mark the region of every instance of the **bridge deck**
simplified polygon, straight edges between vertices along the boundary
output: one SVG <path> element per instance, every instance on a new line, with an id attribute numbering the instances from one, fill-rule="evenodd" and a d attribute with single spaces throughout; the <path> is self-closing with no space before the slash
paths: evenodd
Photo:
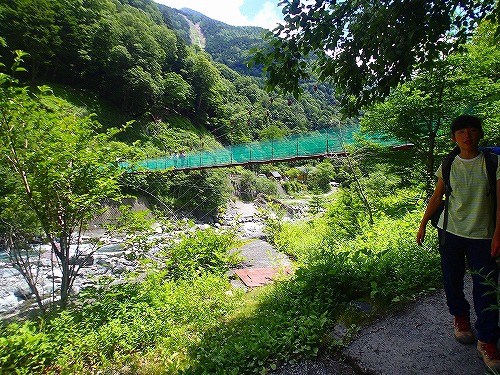
<path id="1" fill-rule="evenodd" d="M 320 131 L 298 134 L 288 137 L 264 141 L 233 145 L 214 150 L 190 152 L 184 155 L 174 154 L 142 161 L 132 172 L 142 172 L 174 170 L 191 170 L 224 167 L 240 165 L 260 164 L 274 162 L 283 162 L 345 155 L 344 147 L 336 129 L 329 129 Z M 355 143 L 354 129 L 348 129 L 344 134 L 346 145 Z M 122 167 L 129 168 L 129 163 L 122 163 Z"/>

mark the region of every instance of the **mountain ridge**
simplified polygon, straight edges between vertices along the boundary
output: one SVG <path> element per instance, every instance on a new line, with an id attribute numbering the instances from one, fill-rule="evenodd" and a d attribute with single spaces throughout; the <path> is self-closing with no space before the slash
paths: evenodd
<path id="1" fill-rule="evenodd" d="M 198 46 L 211 55 L 214 61 L 224 64 L 241 74 L 249 75 L 255 77 L 262 77 L 262 71 L 261 67 L 252 67 L 250 70 L 247 66 L 247 62 L 250 57 L 248 51 L 255 48 L 264 46 L 264 40 L 263 36 L 268 30 L 258 26 L 233 26 L 223 22 L 215 20 L 199 12 L 186 7 L 179 9 L 172 8 L 158 3 L 159 10 L 163 13 L 167 25 L 179 33 L 188 44 L 194 45 Z"/>

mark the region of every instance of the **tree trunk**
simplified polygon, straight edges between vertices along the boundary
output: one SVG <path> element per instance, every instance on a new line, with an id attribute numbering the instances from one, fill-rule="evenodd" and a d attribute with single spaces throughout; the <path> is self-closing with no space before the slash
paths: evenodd
<path id="1" fill-rule="evenodd" d="M 23 248 L 21 248 L 17 242 L 13 233 L 9 233 L 6 238 L 4 245 L 7 250 L 11 263 L 17 265 L 19 271 L 27 283 L 29 287 L 31 292 L 35 295 L 36 301 L 39 308 L 42 313 L 45 313 L 45 309 L 43 305 L 41 296 L 36 285 L 36 280 L 38 277 L 38 267 L 36 270 L 36 275 L 33 275 L 32 264 L 30 260 L 30 254 L 23 255 Z M 38 261 L 40 261 L 40 252 L 38 255 Z"/>
<path id="2" fill-rule="evenodd" d="M 426 192 L 427 198 L 431 198 L 434 188 L 434 175 L 435 165 L 434 157 L 435 145 L 436 133 L 434 132 L 429 134 L 428 143 L 427 157 L 426 178 Z"/>
<path id="3" fill-rule="evenodd" d="M 60 240 L 60 256 L 62 275 L 61 290 L 61 294 L 60 305 L 61 309 L 65 309 L 67 307 L 68 297 L 69 299 L 70 277 L 69 252 L 69 243 L 67 240 L 68 237 L 64 234 L 62 234 Z"/>

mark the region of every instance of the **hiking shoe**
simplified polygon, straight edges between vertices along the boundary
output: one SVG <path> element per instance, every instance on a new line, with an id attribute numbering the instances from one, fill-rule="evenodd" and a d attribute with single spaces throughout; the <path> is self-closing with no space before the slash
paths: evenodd
<path id="1" fill-rule="evenodd" d="M 471 328 L 470 318 L 466 316 L 454 316 L 454 335 L 457 341 L 463 344 L 471 344 L 475 342 L 475 338 Z"/>
<path id="2" fill-rule="evenodd" d="M 492 343 L 490 342 L 486 343 L 484 342 L 478 341 L 477 348 L 479 357 L 482 358 L 485 364 L 489 369 L 495 373 L 500 373 L 500 356 L 497 348 L 496 343 Z"/>

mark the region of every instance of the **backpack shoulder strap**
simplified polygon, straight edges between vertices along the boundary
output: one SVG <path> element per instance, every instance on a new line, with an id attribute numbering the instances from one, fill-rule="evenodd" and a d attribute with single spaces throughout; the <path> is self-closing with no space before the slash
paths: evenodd
<path id="1" fill-rule="evenodd" d="M 482 151 L 484 155 L 488 178 L 489 180 L 490 188 L 488 194 L 496 194 L 496 173 L 498 166 L 498 155 L 488 149 L 483 149 Z"/>
<path id="2" fill-rule="evenodd" d="M 445 185 L 445 193 L 447 197 L 448 197 L 452 190 L 452 188 L 450 182 L 450 178 L 451 166 L 456 156 L 460 153 L 460 149 L 456 146 L 451 152 L 447 154 L 443 160 L 442 165 L 442 172 L 443 178 Z"/>
<path id="3" fill-rule="evenodd" d="M 448 205 L 449 199 L 452 189 L 450 182 L 450 178 L 451 168 L 453 162 L 455 158 L 461 151 L 457 145 L 452 151 L 447 154 L 443 160 L 442 165 L 442 173 L 443 179 L 445 186 L 445 196 L 443 214 L 443 227 L 439 241 L 442 246 L 445 242 L 445 237 L 448 219 Z"/>
<path id="4" fill-rule="evenodd" d="M 489 183 L 489 187 L 487 195 L 492 195 L 493 207 L 493 221 L 496 222 L 496 211 L 497 207 L 496 188 L 496 173 L 498 166 L 498 156 L 495 151 L 486 148 L 481 150 L 484 154 L 487 173 Z"/>

